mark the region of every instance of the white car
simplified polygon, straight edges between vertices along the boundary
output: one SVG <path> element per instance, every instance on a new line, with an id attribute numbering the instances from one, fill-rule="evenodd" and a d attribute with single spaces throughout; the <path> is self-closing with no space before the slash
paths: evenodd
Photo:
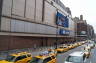
<path id="1" fill-rule="evenodd" d="M 85 63 L 86 61 L 86 57 L 84 52 L 76 51 L 78 52 L 74 52 L 70 54 L 69 55 L 64 63 Z"/>

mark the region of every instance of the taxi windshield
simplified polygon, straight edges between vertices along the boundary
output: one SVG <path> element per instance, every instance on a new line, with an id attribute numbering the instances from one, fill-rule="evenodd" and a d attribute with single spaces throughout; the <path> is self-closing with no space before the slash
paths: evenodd
<path id="1" fill-rule="evenodd" d="M 58 48 L 62 48 L 64 47 L 60 47 Z"/>
<path id="2" fill-rule="evenodd" d="M 64 47 L 62 48 L 66 48 L 68 47 Z"/>
<path id="3" fill-rule="evenodd" d="M 80 57 L 74 56 L 70 56 L 65 60 L 69 62 L 80 63 L 82 62 L 82 58 Z"/>
<path id="4" fill-rule="evenodd" d="M 16 56 L 11 56 L 11 55 L 7 57 L 6 60 L 9 61 L 13 61 L 15 57 Z"/>
<path id="5" fill-rule="evenodd" d="M 30 63 L 42 63 L 42 60 L 38 58 L 34 57 L 32 57 L 32 61 L 31 59 Z"/>

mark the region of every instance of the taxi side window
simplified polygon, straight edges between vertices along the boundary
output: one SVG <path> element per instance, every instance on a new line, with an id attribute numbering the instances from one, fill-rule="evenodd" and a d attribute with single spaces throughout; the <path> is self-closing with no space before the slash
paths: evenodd
<path id="1" fill-rule="evenodd" d="M 31 57 L 31 54 L 26 55 L 29 57 Z"/>
<path id="2" fill-rule="evenodd" d="M 52 56 L 52 59 L 55 59 L 55 56 Z"/>
<path id="3" fill-rule="evenodd" d="M 26 55 L 22 55 L 24 56 L 20 56 L 16 58 L 15 62 L 23 59 L 26 58 Z"/>
<path id="4" fill-rule="evenodd" d="M 46 63 L 52 60 L 51 57 L 46 58 L 43 62 L 44 63 Z"/>

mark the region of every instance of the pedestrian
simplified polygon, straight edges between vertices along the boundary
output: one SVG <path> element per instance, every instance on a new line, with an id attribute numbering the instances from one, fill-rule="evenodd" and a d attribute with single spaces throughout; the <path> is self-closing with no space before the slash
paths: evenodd
<path id="1" fill-rule="evenodd" d="M 84 47 L 84 51 L 86 48 L 87 47 Z"/>

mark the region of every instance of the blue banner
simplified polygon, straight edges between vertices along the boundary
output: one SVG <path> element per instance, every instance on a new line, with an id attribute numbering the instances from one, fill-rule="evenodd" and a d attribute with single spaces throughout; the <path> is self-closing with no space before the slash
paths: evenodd
<path id="1" fill-rule="evenodd" d="M 70 31 L 69 30 L 61 29 L 59 31 L 60 36 L 61 35 L 69 35 L 70 33 Z"/>
<path id="2" fill-rule="evenodd" d="M 58 12 L 57 13 L 57 19 L 56 24 L 60 26 L 67 27 L 69 27 L 69 20 L 67 16 L 65 16 L 62 14 Z"/>

